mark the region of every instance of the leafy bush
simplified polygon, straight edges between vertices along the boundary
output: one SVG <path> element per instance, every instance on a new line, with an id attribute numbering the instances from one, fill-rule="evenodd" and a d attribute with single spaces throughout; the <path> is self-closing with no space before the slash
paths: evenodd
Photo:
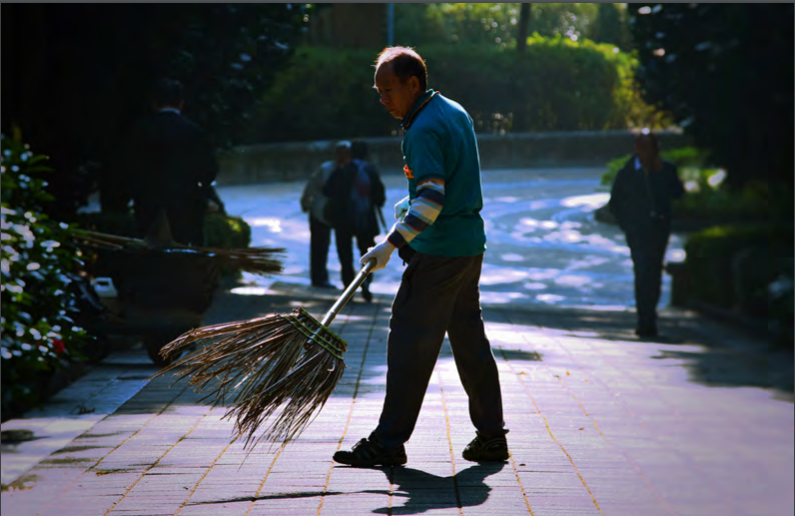
<path id="1" fill-rule="evenodd" d="M 251 228 L 242 217 L 225 215 L 216 212 L 207 214 L 205 221 L 205 239 L 207 247 L 234 248 L 244 248 L 248 247 L 251 241 Z"/>
<path id="2" fill-rule="evenodd" d="M 717 188 L 710 186 L 708 182 L 721 172 L 709 169 L 703 171 L 696 187 L 673 204 L 674 218 L 685 221 L 709 221 L 725 223 L 747 223 L 755 221 L 762 222 L 768 218 L 768 184 L 756 183 L 749 184 L 742 191 L 731 191 L 725 188 Z"/>
<path id="3" fill-rule="evenodd" d="M 4 411 L 39 403 L 48 378 L 71 360 L 82 358 L 81 348 L 90 340 L 85 331 L 74 322 L 77 312 L 75 296 L 71 294 L 69 273 L 76 272 L 82 265 L 79 255 L 60 244 L 70 227 L 63 223 L 58 226 L 41 213 L 42 205 L 51 199 L 44 189 L 47 183 L 38 177 L 51 171 L 41 163 L 47 158 L 32 153 L 27 147 L 3 136 L 0 160 L 2 203 L 0 220 L 2 245 L 0 256 L 2 281 L 0 295 L 2 302 L 0 362 L 2 369 L 2 400 Z"/>
<path id="4" fill-rule="evenodd" d="M 514 49 L 472 44 L 418 46 L 417 50 L 428 62 L 430 86 L 462 104 L 472 116 L 478 132 L 574 130 L 596 130 L 628 127 L 649 119 L 654 112 L 640 100 L 640 95 L 633 88 L 634 59 L 611 45 L 594 43 L 587 40 L 575 42 L 568 38 L 545 38 L 534 34 L 523 56 Z M 304 46 L 296 50 L 291 66 L 277 73 L 273 84 L 265 96 L 258 132 L 260 141 L 331 139 L 397 134 L 398 123 L 384 112 L 372 87 L 375 53 L 369 50 L 345 50 Z M 324 84 L 323 95 L 318 95 L 317 84 Z"/>
<path id="5" fill-rule="evenodd" d="M 516 45 L 521 3 L 395 3 L 395 37 L 398 44 L 424 45 L 429 44 L 454 44 L 465 42 L 498 47 L 510 47 Z M 563 3 L 536 3 L 531 5 L 529 15 L 528 34 L 535 32 L 547 37 L 554 37 L 559 34 L 574 39 L 588 38 L 596 41 L 617 43 L 625 50 L 629 34 L 623 4 Z"/>
<path id="6" fill-rule="evenodd" d="M 696 299 L 720 306 L 731 307 L 740 304 L 741 298 L 759 294 L 754 292 L 738 292 L 737 286 L 749 282 L 737 277 L 740 271 L 755 272 L 755 281 L 740 288 L 765 290 L 770 283 L 781 273 L 787 272 L 782 264 L 786 263 L 789 253 L 786 243 L 793 240 L 793 227 L 774 227 L 767 225 L 753 224 L 741 226 L 716 226 L 691 234 L 685 244 L 686 258 L 686 265 L 691 281 L 690 293 Z M 743 267 L 734 266 L 733 262 L 743 258 L 747 263 Z M 750 255 L 749 250 L 761 250 Z"/>

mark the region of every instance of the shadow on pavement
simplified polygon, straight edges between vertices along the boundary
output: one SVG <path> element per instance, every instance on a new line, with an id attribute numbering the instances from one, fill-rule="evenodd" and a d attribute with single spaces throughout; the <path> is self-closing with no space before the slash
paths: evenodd
<path id="1" fill-rule="evenodd" d="M 383 469 L 391 484 L 398 486 L 393 491 L 393 497 L 407 497 L 402 506 L 384 507 L 371 511 L 378 514 L 419 514 L 431 509 L 456 508 L 477 506 L 486 502 L 492 489 L 484 482 L 487 477 L 501 471 L 506 463 L 484 463 L 472 466 L 451 476 L 441 477 L 419 470 L 403 467 Z"/>
<path id="2" fill-rule="evenodd" d="M 613 345 L 646 346 L 654 359 L 674 359 L 673 366 L 683 367 L 689 372 L 689 380 L 702 385 L 720 387 L 756 387 L 773 389 L 776 398 L 794 402 L 793 350 L 773 352 L 761 341 L 760 346 L 748 345 L 741 347 L 725 345 L 721 335 L 711 335 L 695 329 L 700 319 L 686 321 L 678 312 L 666 313 L 660 320 L 661 337 L 654 339 L 640 339 L 634 335 L 635 314 L 631 312 L 605 311 L 551 307 L 540 309 L 485 306 L 484 318 L 487 323 L 509 324 L 521 331 L 523 326 L 551 337 L 590 340 L 597 349 L 602 341 Z M 292 291 L 284 293 L 271 291 L 266 295 L 237 295 L 226 292 L 220 293 L 205 320 L 206 324 L 248 319 L 274 313 L 289 313 L 299 305 L 315 314 L 322 314 L 331 306 L 339 292 L 317 294 L 305 287 L 297 286 Z M 502 352 L 510 361 L 544 361 L 544 356 L 533 348 L 533 339 L 529 338 L 530 344 L 504 346 Z M 364 367 L 359 378 L 359 385 L 378 391 L 382 389 L 378 378 L 384 376 L 384 364 Z M 162 403 L 161 395 L 149 400 L 139 395 L 122 407 L 121 411 L 146 412 L 149 408 Z M 370 335 L 371 347 L 386 344 L 387 330 L 386 323 L 383 332 Z M 441 349 L 440 359 L 453 358 L 447 343 Z M 201 395 L 181 397 L 182 403 L 195 401 L 199 405 Z M 332 396 L 351 396 L 349 389 L 336 389 Z M 382 300 L 374 309 L 389 310 L 389 304 Z M 340 385 L 355 379 L 344 377 Z M 748 338 L 751 344 L 760 339 Z"/>
<path id="3" fill-rule="evenodd" d="M 441 477 L 424 471 L 403 467 L 371 468 L 383 471 L 391 485 L 398 486 L 392 490 L 366 490 L 350 492 L 328 491 L 305 491 L 290 493 L 278 493 L 253 497 L 242 497 L 189 503 L 188 506 L 195 506 L 280 499 L 298 499 L 327 496 L 358 494 L 381 494 L 405 499 L 404 505 L 374 509 L 372 513 L 397 515 L 406 514 L 418 514 L 434 509 L 471 507 L 486 503 L 492 488 L 484 482 L 487 477 L 501 471 L 507 463 L 485 463 L 474 465 L 452 476 Z M 341 469 L 350 469 L 340 465 Z"/>
<path id="4" fill-rule="evenodd" d="M 794 350 L 770 350 L 764 338 L 747 334 L 733 328 L 725 328 L 726 333 L 714 335 L 698 331 L 688 326 L 699 325 L 699 319 L 686 324 L 678 320 L 678 312 L 669 312 L 662 316 L 659 323 L 660 336 L 655 338 L 640 338 L 634 335 L 635 314 L 626 312 L 605 312 L 559 308 L 552 308 L 545 310 L 518 310 L 495 308 L 485 311 L 485 321 L 490 322 L 532 326 L 555 337 L 588 338 L 599 347 L 601 341 L 621 342 L 629 346 L 642 345 L 659 345 L 652 359 L 674 359 L 689 372 L 689 380 L 702 385 L 718 387 L 754 387 L 775 389 L 775 398 L 787 401 L 794 402 Z M 743 344 L 731 346 L 725 341 L 727 334 L 742 337 Z M 687 349 L 677 348 L 686 345 Z"/>

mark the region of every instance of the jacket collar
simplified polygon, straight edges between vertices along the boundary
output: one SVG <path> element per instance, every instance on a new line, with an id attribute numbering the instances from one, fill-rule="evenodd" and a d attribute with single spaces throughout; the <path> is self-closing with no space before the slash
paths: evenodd
<path id="1" fill-rule="evenodd" d="M 438 92 L 437 92 L 432 89 L 428 89 L 422 96 L 420 96 L 401 123 L 404 130 L 408 130 L 415 118 L 419 113 Z"/>

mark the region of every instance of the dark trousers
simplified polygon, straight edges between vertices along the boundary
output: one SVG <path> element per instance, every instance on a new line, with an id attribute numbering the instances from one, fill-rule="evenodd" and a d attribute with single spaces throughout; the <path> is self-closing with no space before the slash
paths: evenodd
<path id="1" fill-rule="evenodd" d="M 654 328 L 657 321 L 657 315 L 656 308 L 660 298 L 665 254 L 668 243 L 670 232 L 668 224 L 661 222 L 656 222 L 644 227 L 626 232 L 626 237 L 634 267 L 636 308 L 639 328 Z"/>
<path id="2" fill-rule="evenodd" d="M 460 379 L 469 399 L 469 410 L 472 423 L 479 432 L 490 437 L 503 435 L 504 422 L 498 372 L 482 320 L 478 286 L 483 256 L 447 258 L 416 253 L 409 260 L 399 289 L 393 302 L 388 346 L 386 395 L 379 423 L 369 438 L 384 446 L 390 448 L 401 445 L 409 439 L 414 429 L 429 382 L 445 336 L 447 332 Z"/>
<path id="3" fill-rule="evenodd" d="M 309 217 L 310 235 L 310 277 L 312 285 L 322 285 L 329 282 L 327 263 L 331 238 L 331 227 L 311 216 Z"/>
<path id="4" fill-rule="evenodd" d="M 137 232 L 141 238 L 145 237 L 152 228 L 153 224 L 157 221 L 157 217 L 161 210 L 165 211 L 173 241 L 186 245 L 205 246 L 204 224 L 207 205 L 204 199 L 192 199 L 187 196 L 185 201 L 166 204 L 147 203 L 137 199 L 134 211 Z"/>
<path id="5" fill-rule="evenodd" d="M 360 253 L 360 257 L 366 253 L 369 249 L 375 245 L 375 235 L 367 234 L 359 234 L 347 229 L 335 229 L 335 240 L 338 256 L 341 266 L 341 279 L 345 288 L 354 280 L 359 267 L 354 268 L 353 244 L 353 240 L 356 239 L 357 246 Z M 372 280 L 373 274 L 369 274 L 363 285 L 366 289 Z M 357 266 L 359 264 L 357 259 Z"/>

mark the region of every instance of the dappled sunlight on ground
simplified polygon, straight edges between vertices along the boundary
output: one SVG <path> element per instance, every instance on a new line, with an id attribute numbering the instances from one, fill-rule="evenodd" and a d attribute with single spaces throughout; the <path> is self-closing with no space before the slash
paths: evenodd
<path id="1" fill-rule="evenodd" d="M 230 290 L 231 294 L 242 295 L 261 296 L 271 294 L 277 294 L 277 292 L 264 287 L 248 286 L 242 287 L 237 287 Z"/>
<path id="2" fill-rule="evenodd" d="M 282 232 L 281 220 L 277 218 L 273 217 L 255 217 L 253 218 L 247 218 L 246 221 L 249 224 L 254 228 L 265 227 L 270 231 L 274 233 L 278 233 Z"/>
<path id="3" fill-rule="evenodd" d="M 632 264 L 623 234 L 617 227 L 594 221 L 593 212 L 607 202 L 610 194 L 599 191 L 600 171 L 588 169 L 574 169 L 563 171 L 534 169 L 518 171 L 484 171 L 483 180 L 485 196 L 483 214 L 487 231 L 487 246 L 481 280 L 482 303 L 501 305 L 577 306 L 624 310 L 634 305 Z M 301 213 L 298 201 L 304 183 L 224 187 L 219 190 L 230 214 L 242 216 L 252 227 L 252 246 L 287 247 L 280 281 L 300 285 L 309 285 L 309 231 L 306 213 Z M 395 296 L 405 267 L 396 253 L 385 269 L 376 274 L 370 290 L 377 294 Z M 387 224 L 392 224 L 392 205 L 406 195 L 405 179 L 401 176 L 384 176 L 388 199 L 383 210 Z M 333 237 L 327 261 L 330 281 L 341 290 L 340 267 Z M 681 260 L 684 255 L 680 237 L 673 236 L 666 260 Z M 247 286 L 268 289 L 274 279 L 244 275 L 243 283 Z M 665 276 L 661 306 L 668 302 L 669 277 Z M 385 237 L 383 230 L 377 241 Z"/>
<path id="4" fill-rule="evenodd" d="M 595 194 L 575 196 L 566 198 L 561 201 L 561 205 L 567 207 L 586 207 L 590 210 L 595 210 L 606 204 L 610 198 L 610 194 L 606 193 L 595 193 Z"/>

